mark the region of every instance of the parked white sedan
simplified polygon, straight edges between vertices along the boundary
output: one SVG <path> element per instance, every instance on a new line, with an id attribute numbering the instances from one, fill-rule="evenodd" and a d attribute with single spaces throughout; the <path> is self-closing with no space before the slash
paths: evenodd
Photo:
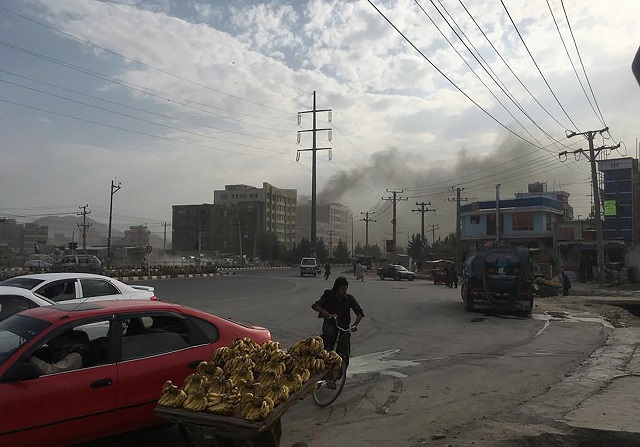
<path id="1" fill-rule="evenodd" d="M 55 304 L 53 301 L 35 294 L 31 291 L 17 287 L 7 286 L 0 285 L 0 321 L 16 313 L 32 308 Z"/>
<path id="2" fill-rule="evenodd" d="M 140 285 L 129 285 L 107 276 L 85 273 L 42 273 L 17 276 L 0 282 L 0 286 L 10 286 L 25 289 L 54 302 L 77 303 L 87 301 L 131 299 L 157 300 L 153 287 Z"/>

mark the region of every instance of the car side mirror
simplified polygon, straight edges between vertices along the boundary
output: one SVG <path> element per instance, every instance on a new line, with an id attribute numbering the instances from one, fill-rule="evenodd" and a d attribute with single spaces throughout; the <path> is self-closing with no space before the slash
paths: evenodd
<path id="1" fill-rule="evenodd" d="M 28 362 L 23 362 L 16 365 L 7 371 L 2 378 L 1 382 L 13 382 L 31 380 L 38 378 L 42 375 L 40 368 L 36 365 L 32 363 Z"/>

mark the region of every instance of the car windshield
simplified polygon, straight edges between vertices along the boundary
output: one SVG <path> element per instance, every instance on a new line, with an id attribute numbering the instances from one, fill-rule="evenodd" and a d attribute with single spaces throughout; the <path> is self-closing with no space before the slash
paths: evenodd
<path id="1" fill-rule="evenodd" d="M 397 265 L 393 267 L 395 268 L 395 269 L 399 271 L 408 271 L 405 267 L 400 265 Z"/>
<path id="2" fill-rule="evenodd" d="M 15 352 L 21 347 L 39 334 L 51 324 L 45 321 L 21 315 L 14 315 L 0 322 L 0 366 Z"/>
<path id="3" fill-rule="evenodd" d="M 522 264 L 517 255 L 510 253 L 490 253 L 485 258 L 485 273 L 489 275 L 518 275 L 522 270 Z"/>
<path id="4" fill-rule="evenodd" d="M 302 259 L 302 265 L 315 265 L 316 263 L 315 259 Z"/>
<path id="5" fill-rule="evenodd" d="M 30 278 L 22 277 L 14 277 L 3 281 L 0 284 L 6 286 L 10 286 L 17 287 L 29 290 L 33 289 L 44 281 L 43 279 Z"/>

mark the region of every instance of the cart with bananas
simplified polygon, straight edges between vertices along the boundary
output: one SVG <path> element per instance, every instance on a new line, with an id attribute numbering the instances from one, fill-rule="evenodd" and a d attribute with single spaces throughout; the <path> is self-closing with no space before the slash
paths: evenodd
<path id="1" fill-rule="evenodd" d="M 276 342 L 270 341 L 260 346 L 248 338 L 238 339 L 229 347 L 218 348 L 210 361 L 200 363 L 195 372 L 186 378 L 181 388 L 168 381 L 164 383 L 155 411 L 158 416 L 179 424 L 181 430 L 193 445 L 200 447 L 278 447 L 282 431 L 281 417 L 291 406 L 311 393 L 319 380 L 339 374 L 341 358 L 334 352 L 326 352 L 321 337 L 311 337 L 300 341 L 286 351 Z"/>

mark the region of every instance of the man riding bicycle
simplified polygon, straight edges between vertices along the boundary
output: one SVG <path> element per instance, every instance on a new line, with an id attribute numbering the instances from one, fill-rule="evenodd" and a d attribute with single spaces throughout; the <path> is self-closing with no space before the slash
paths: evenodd
<path id="1" fill-rule="evenodd" d="M 332 289 L 326 289 L 320 299 L 311 306 L 314 311 L 318 312 L 318 317 L 325 319 L 321 336 L 324 342 L 325 350 L 332 350 L 338 334 L 338 326 L 345 328 L 350 328 L 351 332 L 355 332 L 359 323 L 364 316 L 363 310 L 353 296 L 347 293 L 348 285 L 348 280 L 344 277 L 338 277 L 335 281 Z M 344 333 L 340 338 L 336 351 L 340 354 L 344 356 L 345 363 L 348 367 L 350 352 L 350 333 Z M 351 324 L 351 309 L 356 314 L 356 318 L 352 326 Z M 333 315 L 336 315 L 337 320 L 333 321 Z"/>

